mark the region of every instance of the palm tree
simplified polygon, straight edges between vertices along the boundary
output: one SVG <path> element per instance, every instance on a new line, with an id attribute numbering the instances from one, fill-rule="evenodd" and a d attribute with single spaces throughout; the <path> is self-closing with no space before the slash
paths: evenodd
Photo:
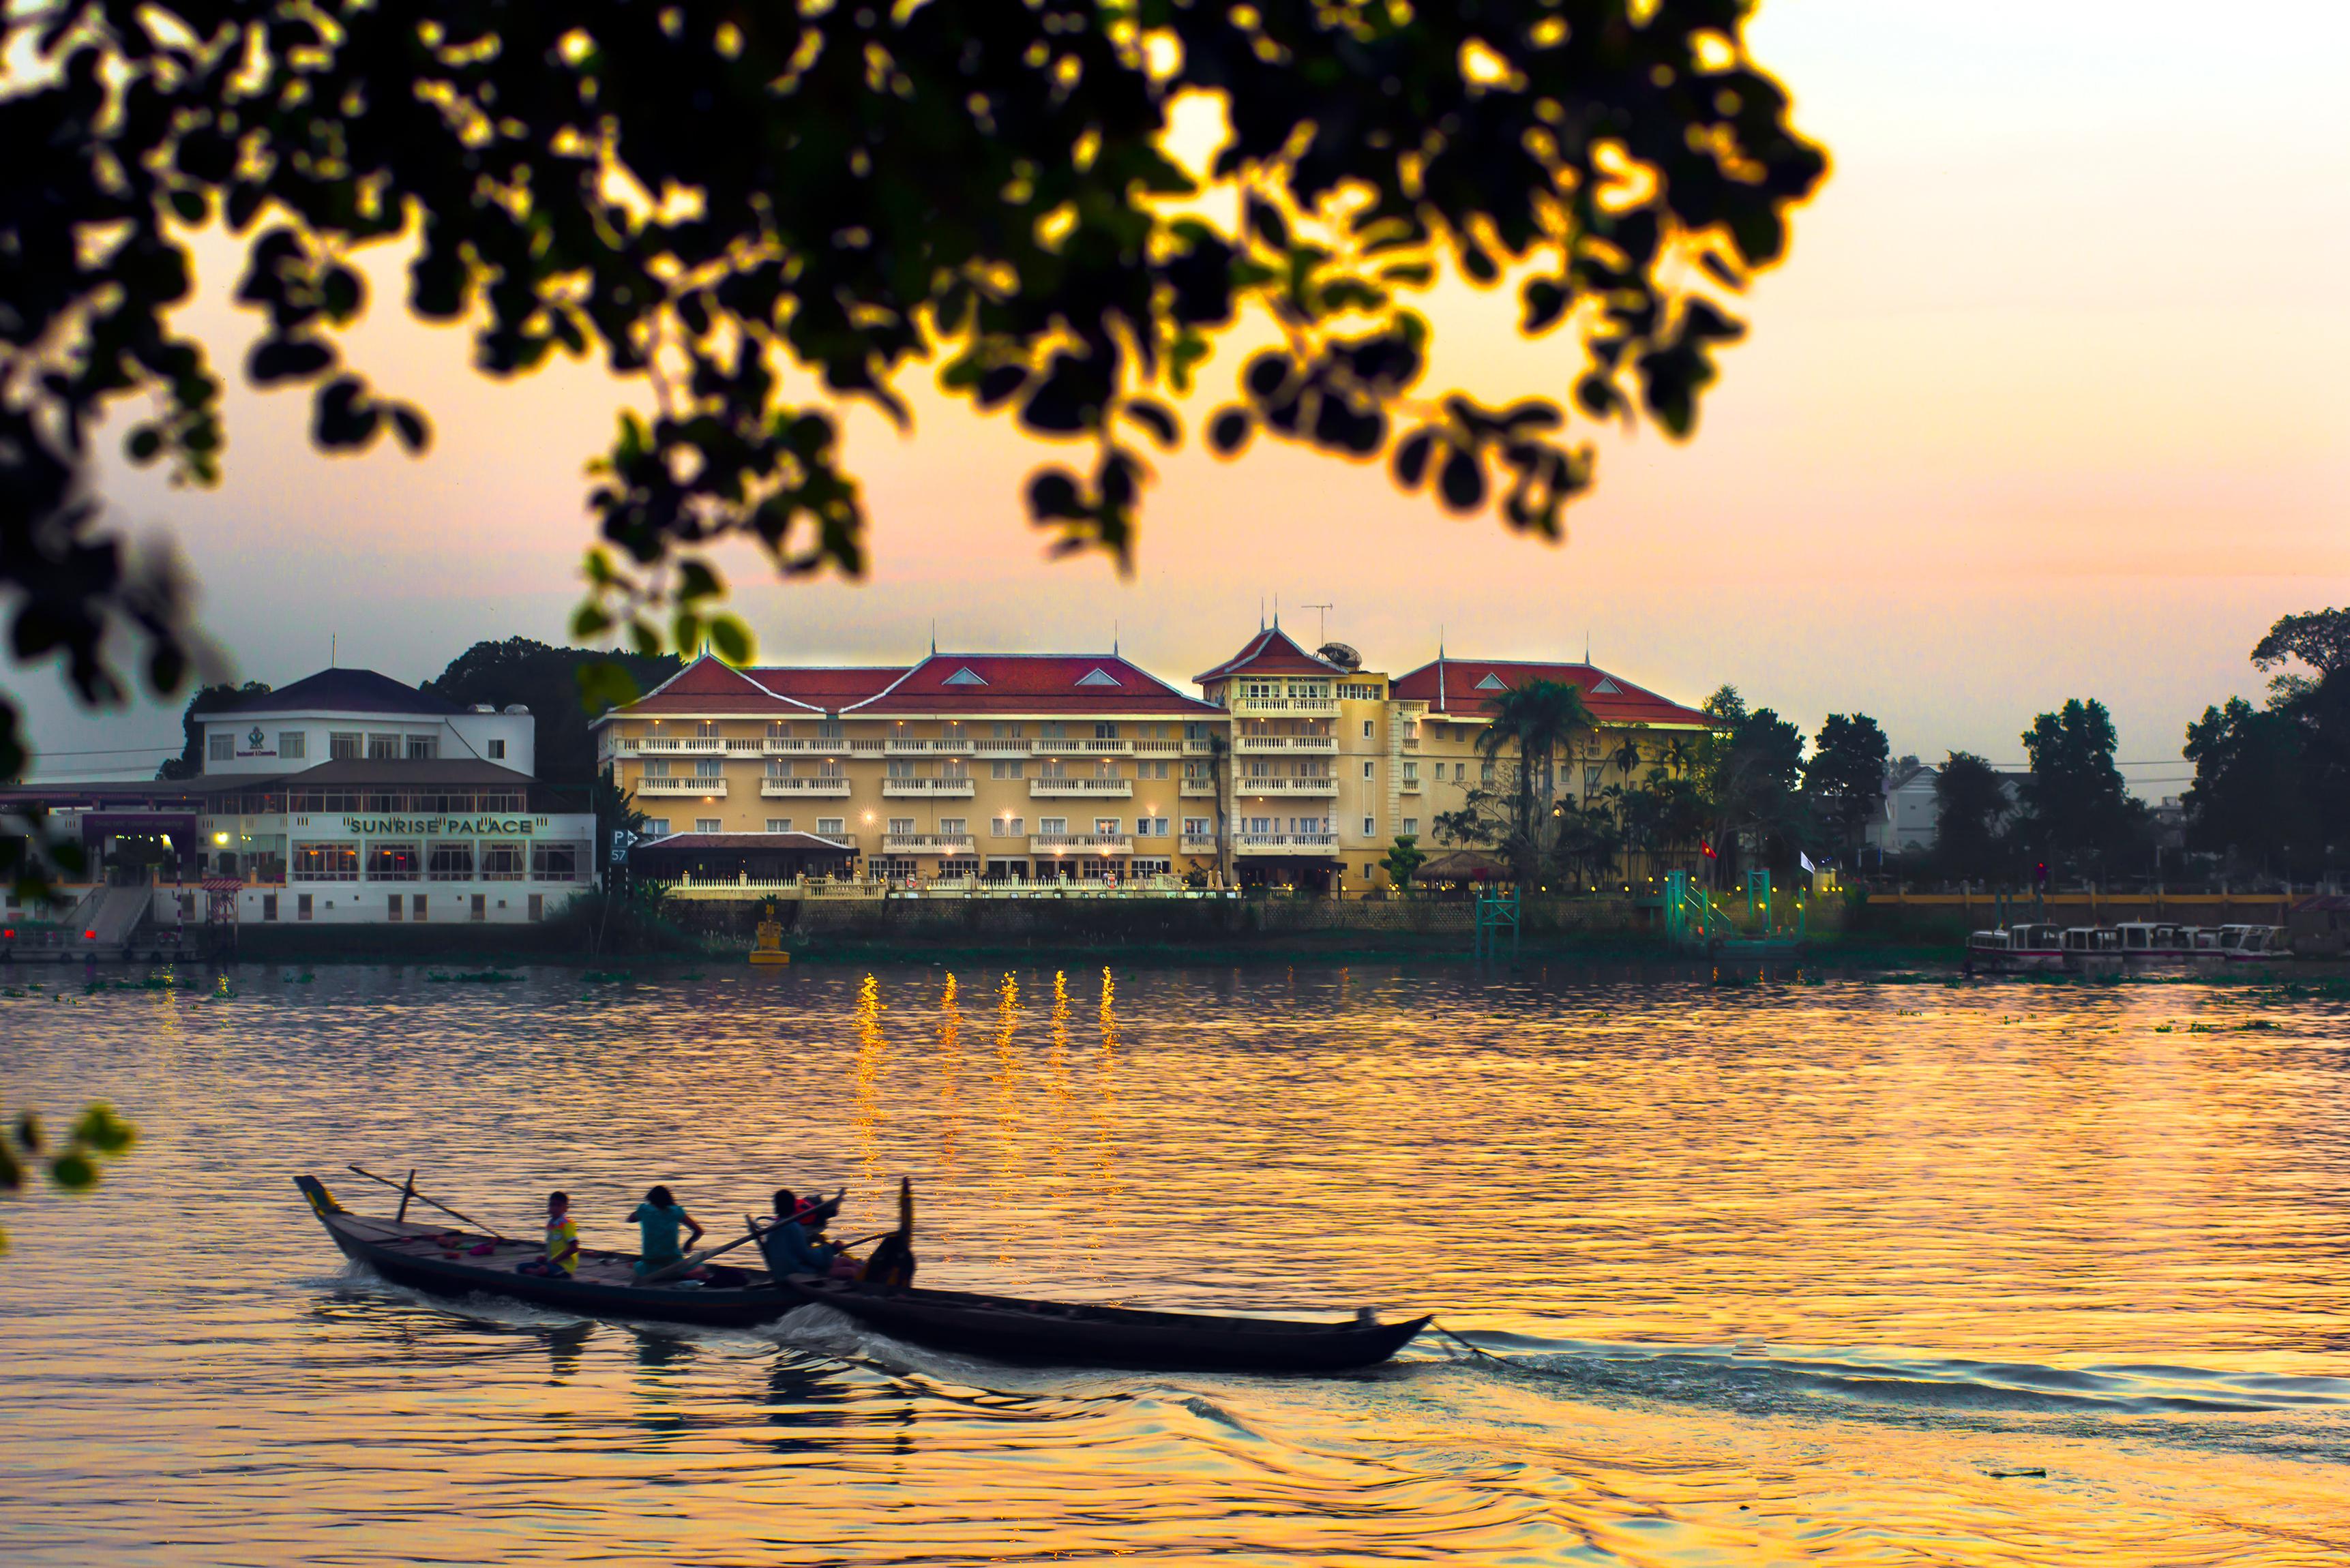
<path id="1" fill-rule="evenodd" d="M 1477 750 L 1488 763 L 1497 761 L 1504 751 L 1515 751 L 1517 761 L 1511 804 L 1509 842 L 1503 846 L 1523 888 L 1535 883 L 1553 817 L 1557 753 L 1596 727 L 1578 685 L 1535 679 L 1497 694 L 1486 703 L 1492 720 L 1477 741 Z"/>
<path id="2" fill-rule="evenodd" d="M 1225 777 L 1232 749 L 1230 742 L 1223 735 L 1211 732 L 1208 738 L 1209 763 L 1214 793 L 1217 828 L 1216 838 L 1219 872 L 1222 886 L 1229 888 L 1234 885 L 1225 782 Z"/>
<path id="3" fill-rule="evenodd" d="M 1614 790 L 1615 805 L 1621 837 L 1620 863 L 1627 877 L 1630 870 L 1629 851 L 1632 813 L 1627 807 L 1629 774 L 1640 763 L 1643 755 L 1631 731 L 1626 730 L 1620 742 L 1608 758 L 1619 774 L 1619 782 Z"/>

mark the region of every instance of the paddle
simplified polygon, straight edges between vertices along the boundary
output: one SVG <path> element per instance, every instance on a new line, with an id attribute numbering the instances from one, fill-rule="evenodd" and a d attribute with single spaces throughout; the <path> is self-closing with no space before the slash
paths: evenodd
<path id="1" fill-rule="evenodd" d="M 413 1172 L 405 1183 L 385 1178 L 352 1163 L 348 1168 L 353 1172 L 403 1192 L 402 1210 L 404 1214 L 408 1199 L 411 1198 L 454 1218 L 466 1224 L 478 1227 L 499 1241 L 510 1240 L 493 1227 L 462 1213 L 416 1190 L 413 1185 Z"/>

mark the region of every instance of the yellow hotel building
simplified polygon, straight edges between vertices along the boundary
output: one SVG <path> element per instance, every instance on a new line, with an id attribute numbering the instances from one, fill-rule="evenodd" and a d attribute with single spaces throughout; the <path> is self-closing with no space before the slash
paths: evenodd
<path id="1" fill-rule="evenodd" d="M 770 884 L 809 873 L 911 881 L 1085 881 L 1131 887 L 1191 877 L 1222 884 L 1274 883 L 1339 892 L 1385 885 L 1378 862 L 1399 835 L 1428 840 L 1435 816 L 1461 806 L 1486 767 L 1476 748 L 1492 694 L 1534 678 L 1575 683 L 1600 725 L 1566 776 L 1577 798 L 1602 787 L 1605 764 L 1628 732 L 1647 760 L 1661 759 L 1673 733 L 1703 732 L 1707 716 L 1587 665 L 1439 659 L 1397 678 L 1367 670 L 1341 644 L 1308 653 L 1276 626 L 1259 630 L 1232 657 L 1194 678 L 1196 698 L 1117 655 L 932 654 L 908 667 L 731 667 L 706 656 L 643 698 L 597 721 L 599 758 L 650 823 L 636 863 L 652 876 Z"/>

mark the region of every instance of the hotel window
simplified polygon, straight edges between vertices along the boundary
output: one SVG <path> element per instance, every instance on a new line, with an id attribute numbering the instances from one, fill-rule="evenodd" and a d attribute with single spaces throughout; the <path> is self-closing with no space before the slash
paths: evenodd
<path id="1" fill-rule="evenodd" d="M 1066 836 L 1067 832 L 1067 819 L 1061 817 L 1044 817 L 1039 819 L 1038 828 L 1040 835 L 1048 836 Z"/>
<path id="2" fill-rule="evenodd" d="M 1585 794 L 1588 794 L 1596 793 L 1601 788 L 1601 782 L 1604 775 L 1602 765 L 1586 765 L 1585 771 Z"/>
<path id="3" fill-rule="evenodd" d="M 314 919 L 314 895 L 305 893 L 296 895 L 296 921 L 308 921 Z"/>
<path id="4" fill-rule="evenodd" d="M 891 759 L 885 763 L 887 777 L 893 779 L 905 779 L 914 777 L 916 773 L 914 762 L 909 760 Z"/>
<path id="5" fill-rule="evenodd" d="M 670 776 L 670 763 L 666 760 L 649 760 L 642 763 L 642 778 L 646 780 L 655 780 L 665 779 Z"/>
<path id="6" fill-rule="evenodd" d="M 1094 735 L 1095 739 L 1114 740 L 1119 737 L 1119 726 L 1115 722 L 1097 722 L 1094 727 Z"/>
<path id="7" fill-rule="evenodd" d="M 1367 719 L 1362 722 L 1362 735 L 1364 739 L 1374 739 L 1375 728 L 1375 722 Z"/>
<path id="8" fill-rule="evenodd" d="M 504 760 L 506 756 L 506 741 L 501 738 L 494 738 L 487 741 L 487 757 L 492 760 Z"/>
<path id="9" fill-rule="evenodd" d="M 1183 820 L 1183 835 L 1187 837 L 1207 837 L 1212 835 L 1212 826 L 1210 819 L 1203 817 L 1188 817 Z"/>
<path id="10" fill-rule="evenodd" d="M 695 824 L 695 832 L 702 834 L 716 834 L 723 831 L 723 820 L 714 818 L 697 818 Z"/>
<path id="11" fill-rule="evenodd" d="M 1402 780 L 1408 784 L 1415 784 L 1419 782 L 1418 762 L 1407 760 L 1402 764 Z"/>
<path id="12" fill-rule="evenodd" d="M 570 843 L 533 843 L 532 847 L 532 879 L 544 882 L 570 882 L 581 879 L 580 873 L 588 859 L 585 846 Z M 716 831 L 713 826 L 702 831 Z"/>
<path id="13" fill-rule="evenodd" d="M 1361 835 L 1367 837 L 1374 836 L 1376 832 L 1376 826 L 1375 819 L 1370 816 L 1364 816 L 1362 820 Z"/>
<path id="14" fill-rule="evenodd" d="M 1015 761 L 996 761 L 991 763 L 991 776 L 997 779 L 1019 779 L 1024 776 L 1024 762 Z"/>
<path id="15" fill-rule="evenodd" d="M 234 760 L 234 737 L 230 732 L 214 730 L 208 736 L 207 760 L 213 762 L 223 762 Z"/>
<path id="16" fill-rule="evenodd" d="M 1118 764 L 1115 762 L 1106 759 L 1097 759 L 1095 766 L 1095 777 L 1102 779 L 1116 779 L 1120 776 Z"/>
<path id="17" fill-rule="evenodd" d="M 261 899 L 263 921 L 273 922 L 278 920 L 278 898 L 276 895 L 264 894 Z"/>
<path id="18" fill-rule="evenodd" d="M 1025 817 L 1014 815 L 1003 815 L 991 819 L 991 836 L 997 837 L 1020 837 L 1025 835 Z"/>
<path id="19" fill-rule="evenodd" d="M 1188 740 L 1204 740 L 1210 738 L 1211 729 L 1205 722 L 1187 722 L 1183 726 L 1184 738 Z"/>
<path id="20" fill-rule="evenodd" d="M 479 877 L 484 880 L 522 880 L 525 868 L 522 846 L 515 844 L 497 843 L 482 845 L 479 857 Z M 665 835 L 668 831 L 666 820 L 648 825 L 654 834 Z"/>
<path id="21" fill-rule="evenodd" d="M 1040 777 L 1046 779 L 1063 779 L 1068 776 L 1066 761 L 1056 757 L 1049 757 L 1043 760 L 1040 765 Z"/>
<path id="22" fill-rule="evenodd" d="M 278 752 L 280 760 L 306 760 L 307 732 L 299 731 L 290 732 L 281 732 L 278 736 Z"/>
<path id="23" fill-rule="evenodd" d="M 1136 832 L 1139 836 L 1168 836 L 1170 828 L 1170 818 L 1162 817 L 1142 817 L 1137 819 Z"/>
<path id="24" fill-rule="evenodd" d="M 1481 785 L 1492 785 L 1495 781 L 1495 765 L 1491 762 L 1481 763 L 1479 775 Z M 1459 768 L 1456 764 L 1456 778 L 1459 774 Z"/>
<path id="25" fill-rule="evenodd" d="M 960 722 L 948 722 L 941 725 L 941 739 L 943 742 L 951 745 L 959 745 L 966 742 L 965 726 Z"/>
<path id="26" fill-rule="evenodd" d="M 792 727 L 788 722 L 771 721 L 766 723 L 766 738 L 770 740 L 778 740 L 791 738 Z"/>
<path id="27" fill-rule="evenodd" d="M 716 759 L 702 759 L 695 762 L 695 774 L 696 778 L 713 780 L 721 778 L 723 763 Z"/>
<path id="28" fill-rule="evenodd" d="M 363 739 L 360 734 L 354 732 L 329 732 L 330 760 L 356 760 L 361 757 Z"/>
<path id="29" fill-rule="evenodd" d="M 951 780 L 968 780 L 971 776 L 967 763 L 961 758 L 951 758 L 944 761 L 941 770 L 941 777 Z"/>
<path id="30" fill-rule="evenodd" d="M 1064 723 L 1060 722 L 1043 722 L 1040 725 L 1040 738 L 1048 741 L 1066 739 L 1066 731 Z"/>
<path id="31" fill-rule="evenodd" d="M 895 817 L 888 819 L 887 831 L 889 835 L 898 836 L 910 836 L 915 833 L 917 829 L 916 819 L 911 817 Z"/>
<path id="32" fill-rule="evenodd" d="M 770 818 L 765 820 L 765 831 L 770 834 L 787 834 L 793 831 L 792 818 Z"/>
<path id="33" fill-rule="evenodd" d="M 395 734 L 369 733 L 367 737 L 367 754 L 369 760 L 400 760 L 401 736 Z"/>
<path id="34" fill-rule="evenodd" d="M 817 776 L 821 779 L 843 779 L 845 775 L 842 763 L 836 758 L 827 758 L 819 761 L 817 767 Z"/>
<path id="35" fill-rule="evenodd" d="M 968 837 L 968 819 L 959 818 L 941 818 L 937 825 L 939 834 L 942 836 L 953 838 Z"/>
<path id="36" fill-rule="evenodd" d="M 846 821 L 839 817 L 819 817 L 816 822 L 816 831 L 818 835 L 830 836 L 842 835 Z"/>
<path id="37" fill-rule="evenodd" d="M 470 919 L 475 922 L 486 922 L 486 896 L 482 894 L 471 895 L 470 905 Z"/>
<path id="38" fill-rule="evenodd" d="M 647 836 L 659 837 L 669 836 L 671 829 L 669 818 L 648 818 L 646 826 Z"/>
<path id="39" fill-rule="evenodd" d="M 470 841 L 433 842 L 427 848 L 427 878 L 433 881 L 464 881 L 472 879 L 473 871 L 473 846 Z"/>
<path id="40" fill-rule="evenodd" d="M 367 879 L 373 881 L 413 881 L 418 879 L 421 867 L 421 857 L 418 846 L 412 843 L 369 842 L 366 851 Z"/>
<path id="41" fill-rule="evenodd" d="M 1278 819 L 1267 817 L 1253 817 L 1244 819 L 1243 823 L 1243 832 L 1253 835 L 1265 835 L 1276 831 Z"/>
<path id="42" fill-rule="evenodd" d="M 435 737 L 411 735 L 405 738 L 405 755 L 408 760 L 431 760 L 434 758 L 437 748 Z"/>
<path id="43" fill-rule="evenodd" d="M 788 760 L 771 758 L 765 762 L 765 772 L 767 776 L 780 778 L 792 776 L 793 764 Z"/>
<path id="44" fill-rule="evenodd" d="M 818 722 L 816 727 L 817 738 L 827 740 L 838 740 L 844 737 L 844 728 L 842 722 L 836 719 L 827 719 Z"/>
<path id="45" fill-rule="evenodd" d="M 295 844 L 290 875 L 295 881 L 356 881 L 359 875 L 359 850 L 356 845 L 346 843 Z"/>
<path id="46" fill-rule="evenodd" d="M 1093 831 L 1097 836 L 1117 837 L 1121 834 L 1120 819 L 1114 817 L 1099 817 L 1094 820 Z"/>
<path id="47" fill-rule="evenodd" d="M 1419 818 L 1407 816 L 1402 819 L 1401 833 L 1405 836 L 1417 836 L 1419 830 Z"/>
<path id="48" fill-rule="evenodd" d="M 1370 780 L 1374 778 L 1375 763 L 1369 760 L 1362 763 L 1362 777 L 1366 780 Z"/>

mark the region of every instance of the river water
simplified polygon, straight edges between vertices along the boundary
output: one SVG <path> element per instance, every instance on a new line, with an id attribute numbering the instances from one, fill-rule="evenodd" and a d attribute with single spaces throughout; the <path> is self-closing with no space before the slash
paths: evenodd
<path id="1" fill-rule="evenodd" d="M 549 969 L 505 984 L 435 981 L 424 969 L 244 968 L 227 995 L 58 986 L 0 997 L 0 1095 L 58 1110 L 104 1096 L 140 1124 L 144 1141 L 94 1192 L 0 1205 L 16 1249 L 0 1265 L 0 1554 L 12 1563 L 2338 1563 L 2350 1559 L 2350 1002 L 2301 987 L 1861 982 L 1716 985 L 1390 971 L 731 971 L 605 981 Z M 847 1233 L 886 1227 L 900 1172 L 917 1181 L 924 1283 L 1175 1307 L 1434 1314 L 1502 1363 L 1432 1337 L 1359 1377 L 1269 1380 L 1011 1368 L 902 1346 L 807 1308 L 757 1334 L 658 1330 L 412 1296 L 342 1264 L 289 1181 L 314 1169 L 356 1209 L 392 1196 L 338 1171 L 350 1160 L 400 1173 L 502 1228 L 526 1234 L 546 1189 L 568 1188 L 590 1243 L 634 1245 L 623 1216 L 656 1179 L 723 1232 L 779 1184 L 850 1188 Z"/>

